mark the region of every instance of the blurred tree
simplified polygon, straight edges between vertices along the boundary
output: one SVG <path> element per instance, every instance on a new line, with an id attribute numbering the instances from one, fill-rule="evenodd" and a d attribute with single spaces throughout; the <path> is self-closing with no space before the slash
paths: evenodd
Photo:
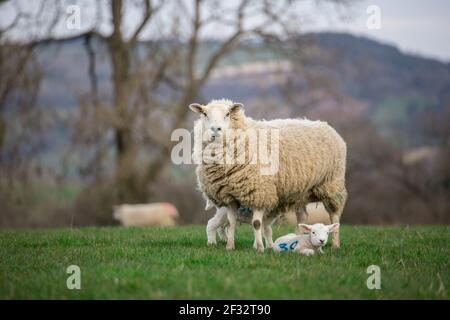
<path id="1" fill-rule="evenodd" d="M 149 188 L 170 161 L 170 134 L 176 128 L 185 126 L 189 104 L 194 101 L 202 102 L 200 95 L 202 88 L 225 57 L 243 43 L 266 42 L 268 48 L 298 37 L 305 12 L 298 5 L 306 1 L 296 0 L 265 1 L 255 0 L 219 1 L 215 0 L 182 0 L 160 1 L 152 0 L 130 1 L 115 0 L 103 2 L 87 3 L 79 1 L 63 2 L 48 0 L 37 1 L 25 8 L 19 1 L 5 1 L 2 6 L 8 5 L 14 21 L 4 32 L 9 42 L 17 37 L 32 51 L 41 45 L 67 42 L 73 40 L 82 40 L 88 57 L 86 73 L 89 80 L 90 92 L 80 97 L 79 114 L 77 119 L 71 119 L 74 146 L 86 161 L 81 167 L 86 176 L 93 177 L 95 182 L 102 185 L 110 177 L 103 169 L 107 164 L 109 151 L 113 150 L 114 156 L 112 184 L 103 191 L 113 195 L 102 201 L 107 208 L 111 202 L 138 202 L 147 201 L 149 197 Z M 104 97 L 98 84 L 97 68 L 101 46 L 105 47 L 111 71 L 109 81 L 112 94 L 111 100 Z M 71 20 L 77 12 L 81 14 L 79 27 L 71 25 Z M 287 50 L 286 55 L 301 56 L 301 51 Z M 78 6 L 79 10 L 67 10 L 73 8 Z M 346 1 L 328 1 L 333 3 Z"/>

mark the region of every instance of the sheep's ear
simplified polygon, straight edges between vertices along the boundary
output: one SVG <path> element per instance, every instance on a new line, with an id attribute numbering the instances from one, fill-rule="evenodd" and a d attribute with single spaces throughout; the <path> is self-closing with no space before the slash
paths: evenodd
<path id="1" fill-rule="evenodd" d="M 338 230 L 340 225 L 339 223 L 335 223 L 328 226 L 328 228 L 329 232 L 333 232 Z"/>
<path id="2" fill-rule="evenodd" d="M 311 230 L 311 226 L 306 224 L 298 224 L 299 230 L 305 232 L 310 232 Z"/>
<path id="3" fill-rule="evenodd" d="M 244 109 L 244 105 L 241 103 L 233 103 L 233 104 L 230 108 L 230 113 L 233 113 Z"/>
<path id="4" fill-rule="evenodd" d="M 201 104 L 195 103 L 193 103 L 189 105 L 189 107 L 193 112 L 198 113 L 204 113 L 204 108 Z"/>

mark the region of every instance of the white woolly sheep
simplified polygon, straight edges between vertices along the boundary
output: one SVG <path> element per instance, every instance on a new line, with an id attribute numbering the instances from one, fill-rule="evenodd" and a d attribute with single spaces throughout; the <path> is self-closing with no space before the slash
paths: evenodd
<path id="1" fill-rule="evenodd" d="M 333 223 L 338 223 L 347 197 L 345 180 L 346 144 L 336 131 L 325 122 L 294 119 L 263 121 L 257 121 L 245 116 L 242 104 L 226 100 L 213 100 L 208 105 L 190 104 L 191 110 L 200 114 L 200 118 L 195 124 L 194 155 L 198 164 L 196 171 L 200 190 L 218 207 L 227 207 L 227 216 L 230 224 L 227 234 L 227 249 L 234 249 L 234 239 L 237 211 L 239 207 L 249 208 L 253 213 L 252 222 L 255 235 L 254 248 L 260 251 L 264 250 L 262 235 L 267 239 L 268 228 L 273 220 L 282 212 L 295 209 L 299 223 L 307 218 L 305 208 L 308 203 L 322 201 Z M 279 156 L 277 160 L 278 171 L 273 174 L 263 174 L 262 168 L 266 165 L 259 160 L 253 163 L 255 154 L 250 149 L 250 137 L 248 132 L 253 131 L 259 135 L 264 130 L 280 134 L 277 141 L 266 141 L 266 146 L 269 150 L 278 143 Z M 246 155 L 244 163 L 229 164 L 214 160 L 215 156 L 230 152 L 231 149 L 235 156 Z M 337 230 L 333 235 L 333 248 L 339 248 L 339 235 Z M 210 151 L 211 158 L 197 158 L 207 147 Z M 230 129 L 241 129 L 241 134 L 229 134 Z M 232 146 L 244 145 L 241 149 Z"/>
<path id="2" fill-rule="evenodd" d="M 277 239 L 274 244 L 273 249 L 278 252 L 293 251 L 305 255 L 312 255 L 316 252 L 323 253 L 322 247 L 326 245 L 329 232 L 336 232 L 339 228 L 339 223 L 328 225 L 318 223 L 313 225 L 301 224 L 298 225 L 300 234 L 288 234 Z"/>
<path id="3" fill-rule="evenodd" d="M 121 222 L 121 224 L 128 227 L 133 226 L 172 226 L 176 225 L 176 220 L 179 216 L 176 207 L 169 203 L 154 203 L 150 204 L 125 204 L 114 206 L 113 217 Z"/>

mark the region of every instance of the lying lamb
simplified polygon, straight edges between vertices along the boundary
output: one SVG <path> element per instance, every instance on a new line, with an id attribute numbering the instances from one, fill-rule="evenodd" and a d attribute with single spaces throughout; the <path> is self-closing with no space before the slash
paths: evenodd
<path id="1" fill-rule="evenodd" d="M 196 160 L 198 164 L 196 172 L 200 191 L 206 194 L 216 207 L 226 207 L 229 224 L 227 235 L 227 249 L 234 249 L 234 237 L 238 207 L 249 208 L 253 214 L 252 220 L 255 236 L 254 246 L 259 252 L 264 250 L 262 235 L 267 239 L 270 225 L 282 212 L 296 211 L 298 222 L 304 222 L 307 217 L 305 208 L 308 203 L 322 201 L 333 223 L 339 222 L 347 197 L 345 180 L 346 144 L 336 131 L 324 122 L 295 119 L 264 121 L 257 121 L 245 116 L 242 105 L 228 100 L 213 100 L 207 105 L 191 104 L 190 108 L 201 116 L 195 124 L 194 154 L 203 155 L 198 150 L 209 148 L 212 156 L 233 150 L 233 145 L 244 145 L 244 149 L 235 152 L 246 155 L 244 163 L 229 164 L 218 161 L 205 161 L 204 157 Z M 249 131 L 260 133 L 265 130 L 279 133 L 278 145 L 279 155 L 277 164 L 279 169 L 272 174 L 263 174 L 262 169 L 267 166 L 259 161 L 253 162 L 254 153 L 249 148 Z M 333 248 L 339 248 L 339 235 L 337 230 L 333 235 Z M 229 129 L 241 130 L 241 134 L 228 135 Z M 274 144 L 266 141 L 268 150 Z"/>
<path id="2" fill-rule="evenodd" d="M 313 225 L 301 224 L 297 225 L 301 234 L 288 234 L 277 239 L 274 244 L 273 249 L 278 252 L 293 251 L 305 255 L 313 255 L 316 251 L 323 253 L 322 247 L 326 245 L 329 232 L 336 232 L 339 228 L 339 223 L 328 225 L 318 223 Z"/>

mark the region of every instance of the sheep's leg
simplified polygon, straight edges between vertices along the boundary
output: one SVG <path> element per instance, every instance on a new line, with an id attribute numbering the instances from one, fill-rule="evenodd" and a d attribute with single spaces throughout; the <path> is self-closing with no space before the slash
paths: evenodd
<path id="1" fill-rule="evenodd" d="M 330 216 L 330 219 L 332 224 L 340 222 L 340 218 L 347 198 L 347 193 L 345 189 L 343 191 L 332 194 L 334 195 L 323 200 L 323 203 Z M 340 241 L 339 232 L 340 228 L 337 228 L 332 235 L 332 249 L 339 249 L 340 245 Z"/>
<path id="2" fill-rule="evenodd" d="M 297 222 L 296 229 L 296 233 L 300 233 L 300 231 L 298 228 L 298 224 L 302 223 L 306 223 L 308 216 L 307 209 L 306 211 L 306 206 L 304 206 L 300 208 L 296 211 L 296 218 Z"/>
<path id="3" fill-rule="evenodd" d="M 227 242 L 226 249 L 229 250 L 234 250 L 235 248 L 235 231 L 237 216 L 237 214 L 235 206 L 231 206 L 227 208 L 227 216 L 229 224 L 229 226 L 227 232 Z"/>
<path id="4" fill-rule="evenodd" d="M 264 252 L 264 247 L 262 237 L 263 222 L 263 218 L 264 212 L 261 210 L 254 210 L 253 212 L 252 223 L 254 231 L 255 238 L 254 247 L 257 251 Z"/>
<path id="5" fill-rule="evenodd" d="M 339 229 L 341 228 L 337 228 L 337 230 L 333 231 L 332 236 L 332 248 L 334 249 L 338 249 L 340 248 L 340 244 Z M 340 219 L 340 213 L 341 212 L 337 213 L 330 214 L 330 219 L 332 224 L 337 223 L 339 223 Z"/>
<path id="6" fill-rule="evenodd" d="M 208 221 L 206 229 L 207 235 L 207 241 L 208 245 L 212 245 L 217 243 L 216 240 L 216 233 L 217 229 L 221 227 L 226 221 L 227 217 L 227 211 L 225 207 L 220 207 L 222 208 L 217 208 L 215 215 Z"/>

